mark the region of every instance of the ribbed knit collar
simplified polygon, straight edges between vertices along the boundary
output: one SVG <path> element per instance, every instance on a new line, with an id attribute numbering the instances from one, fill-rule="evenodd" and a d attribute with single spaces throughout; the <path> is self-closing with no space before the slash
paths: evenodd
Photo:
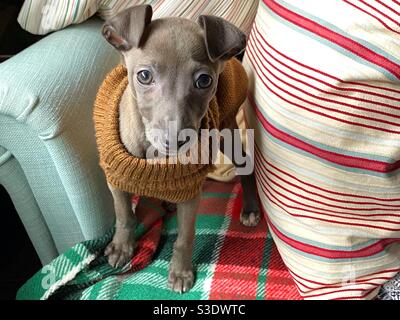
<path id="1" fill-rule="evenodd" d="M 106 175 L 108 183 L 120 189 L 137 195 L 154 197 L 173 202 L 180 202 L 193 198 L 199 192 L 207 174 L 215 168 L 212 164 L 183 164 L 179 161 L 173 161 L 167 158 L 146 159 L 135 157 L 127 151 L 120 138 L 119 125 L 119 107 L 122 96 L 128 85 L 127 69 L 121 65 L 110 72 L 104 81 L 98 92 L 94 108 L 94 118 L 96 133 L 96 137 L 100 158 L 100 164 Z M 219 128 L 219 114 L 217 97 L 213 97 L 202 123 L 202 128 L 210 129 Z"/>

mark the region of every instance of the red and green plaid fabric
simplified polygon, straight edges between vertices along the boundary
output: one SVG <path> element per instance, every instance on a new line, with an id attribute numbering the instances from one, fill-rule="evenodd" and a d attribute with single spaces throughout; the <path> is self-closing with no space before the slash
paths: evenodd
<path id="1" fill-rule="evenodd" d="M 158 200 L 141 199 L 137 211 L 139 223 L 137 232 L 138 244 L 135 255 L 129 265 L 118 269 L 111 268 L 103 255 L 103 250 L 112 237 L 113 230 L 109 231 L 103 238 L 78 244 L 46 266 L 30 279 L 18 292 L 17 299 L 111 299 L 115 300 L 136 299 L 300 299 L 300 296 L 269 235 L 264 220 L 256 228 L 248 228 L 241 225 L 239 219 L 242 203 L 240 183 L 236 179 L 233 183 L 206 182 L 196 224 L 196 236 L 193 261 L 196 269 L 196 281 L 194 287 L 188 292 L 182 295 L 171 292 L 167 287 L 168 267 L 172 252 L 172 247 L 177 235 L 177 222 L 175 214 L 165 214 Z"/>

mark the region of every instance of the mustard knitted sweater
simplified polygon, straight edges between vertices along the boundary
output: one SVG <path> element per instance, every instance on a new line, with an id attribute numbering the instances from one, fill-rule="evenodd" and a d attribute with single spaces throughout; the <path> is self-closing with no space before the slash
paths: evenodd
<path id="1" fill-rule="evenodd" d="M 193 198 L 199 193 L 207 174 L 215 168 L 212 164 L 185 164 L 178 161 L 171 161 L 172 158 L 156 159 L 148 159 L 138 158 L 129 153 L 121 141 L 119 131 L 119 106 L 121 98 L 128 84 L 127 71 L 121 64 L 109 73 L 98 91 L 94 107 L 94 119 L 97 145 L 100 157 L 100 165 L 104 171 L 108 183 L 121 190 L 140 196 L 152 197 L 176 203 L 182 202 Z M 202 128 L 209 129 L 217 128 L 221 130 L 234 121 L 239 108 L 246 98 L 248 81 L 246 73 L 240 62 L 236 59 L 231 59 L 227 63 L 219 79 L 217 92 L 211 101 L 207 112 L 202 121 Z"/>

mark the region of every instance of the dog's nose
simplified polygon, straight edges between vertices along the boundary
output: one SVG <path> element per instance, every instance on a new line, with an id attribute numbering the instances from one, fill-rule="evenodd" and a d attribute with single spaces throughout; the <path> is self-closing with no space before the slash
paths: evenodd
<path id="1" fill-rule="evenodd" d="M 171 145 L 170 141 L 169 140 L 165 140 L 163 144 L 163 149 L 164 147 L 165 152 L 174 152 L 175 149 L 176 153 L 186 142 L 187 141 L 180 141 L 176 143 L 178 144 Z"/>
<path id="2" fill-rule="evenodd" d="M 180 140 L 177 142 L 177 146 L 178 148 L 182 147 L 185 143 L 189 141 L 189 138 L 184 139 L 186 140 Z M 168 149 L 171 145 L 171 142 L 170 144 L 169 140 L 165 140 L 165 145 Z"/>
<path id="3" fill-rule="evenodd" d="M 185 136 L 184 140 L 180 140 L 178 141 L 178 145 L 179 149 L 181 147 L 190 141 L 190 136 L 188 135 L 186 136 Z M 188 129 L 191 130 L 195 130 L 193 129 Z"/>
<path id="4" fill-rule="evenodd" d="M 184 145 L 187 141 L 187 140 L 183 141 L 178 141 L 177 143 L 177 147 L 179 148 Z M 171 144 L 169 140 L 166 140 L 165 142 L 165 146 L 168 150 L 170 148 Z"/>
<path id="5" fill-rule="evenodd" d="M 184 141 L 178 141 L 178 148 L 182 147 L 187 141 L 186 140 Z"/>

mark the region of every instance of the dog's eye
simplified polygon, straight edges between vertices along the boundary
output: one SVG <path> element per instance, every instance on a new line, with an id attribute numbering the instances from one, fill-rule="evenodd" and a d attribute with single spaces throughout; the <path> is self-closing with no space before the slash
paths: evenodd
<path id="1" fill-rule="evenodd" d="M 195 83 L 196 88 L 203 89 L 209 88 L 211 85 L 213 80 L 209 75 L 205 74 L 201 74 L 198 78 Z"/>
<path id="2" fill-rule="evenodd" d="M 137 73 L 137 78 L 140 83 L 144 85 L 148 85 L 152 83 L 153 82 L 153 78 L 152 73 L 148 70 L 143 70 Z"/>

